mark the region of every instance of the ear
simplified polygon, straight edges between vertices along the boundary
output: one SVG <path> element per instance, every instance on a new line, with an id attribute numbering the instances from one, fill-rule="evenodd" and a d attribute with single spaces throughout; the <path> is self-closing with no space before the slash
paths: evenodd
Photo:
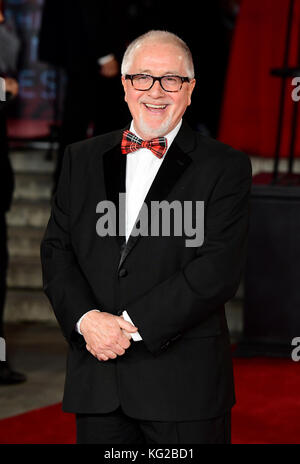
<path id="1" fill-rule="evenodd" d="M 195 87 L 196 83 L 196 79 L 192 79 L 189 84 L 188 102 L 187 106 L 189 106 L 191 103 L 191 96 Z"/>
<path id="2" fill-rule="evenodd" d="M 126 80 L 122 74 L 121 78 L 121 82 L 124 90 L 124 99 L 126 103 L 127 101 L 127 84 Z"/>

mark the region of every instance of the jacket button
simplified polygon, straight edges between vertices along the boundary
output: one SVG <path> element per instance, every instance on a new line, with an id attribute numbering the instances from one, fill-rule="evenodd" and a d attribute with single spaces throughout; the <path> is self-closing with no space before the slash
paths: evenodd
<path id="1" fill-rule="evenodd" d="M 119 272 L 119 277 L 123 277 L 127 276 L 128 272 L 127 271 L 125 268 L 121 268 Z"/>

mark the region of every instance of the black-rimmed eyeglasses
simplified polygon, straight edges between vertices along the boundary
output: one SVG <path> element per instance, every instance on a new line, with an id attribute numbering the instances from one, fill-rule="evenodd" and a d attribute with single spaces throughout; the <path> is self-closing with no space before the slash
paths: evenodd
<path id="1" fill-rule="evenodd" d="M 151 75 L 145 74 L 126 74 L 124 79 L 130 79 L 133 86 L 135 90 L 142 91 L 147 91 L 151 89 L 155 82 L 155 81 L 159 81 L 160 85 L 164 91 L 169 92 L 176 92 L 180 91 L 184 82 L 190 82 L 190 77 L 185 77 L 174 75 L 167 75 L 159 77 L 155 77 Z"/>

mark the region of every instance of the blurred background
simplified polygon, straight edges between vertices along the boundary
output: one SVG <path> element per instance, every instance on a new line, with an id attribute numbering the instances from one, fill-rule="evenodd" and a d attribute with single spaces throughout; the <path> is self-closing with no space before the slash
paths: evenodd
<path id="1" fill-rule="evenodd" d="M 0 173 L 1 196 L 0 211 L 0 335 L 6 341 L 6 361 L 0 361 L 0 443 L 75 443 L 75 426 L 73 416 L 60 411 L 64 379 L 66 346 L 46 297 L 43 293 L 39 252 L 40 244 L 50 213 L 51 200 L 58 180 L 65 146 L 70 143 L 123 127 L 131 120 L 123 98 L 120 79 L 120 64 L 127 45 L 137 36 L 151 29 L 165 29 L 176 33 L 188 43 L 194 58 L 197 85 L 185 118 L 190 125 L 205 136 L 213 137 L 247 153 L 251 160 L 253 171 L 248 256 L 245 274 L 235 298 L 226 305 L 235 369 L 237 403 L 233 411 L 233 443 L 300 443 L 300 401 L 297 394 L 300 386 L 300 371 L 297 347 L 300 341 L 300 150 L 297 85 L 300 74 L 300 0 L 204 0 L 189 3 L 151 0 L 128 1 L 75 0 L 0 0 L 0 76 L 6 83 L 6 95 L 0 95 Z"/>

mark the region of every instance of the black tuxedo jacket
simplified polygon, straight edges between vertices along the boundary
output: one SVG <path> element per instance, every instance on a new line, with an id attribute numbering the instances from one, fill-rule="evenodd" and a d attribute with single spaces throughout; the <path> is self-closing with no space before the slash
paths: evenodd
<path id="1" fill-rule="evenodd" d="M 128 415 L 146 420 L 183 421 L 215 417 L 225 412 L 235 403 L 230 345 L 223 304 L 234 296 L 238 286 L 245 258 L 248 218 L 248 203 L 251 180 L 251 164 L 246 155 L 214 140 L 200 135 L 183 123 L 158 172 L 145 200 L 149 206 L 152 200 L 205 201 L 205 238 L 201 247 L 185 247 L 186 236 L 130 237 L 125 246 L 123 237 L 99 237 L 96 232 L 96 223 L 99 217 L 95 210 L 99 201 L 108 200 L 118 203 L 118 194 L 125 191 L 126 155 L 121 155 L 120 146 L 122 131 L 117 131 L 68 146 L 64 159 L 64 164 L 47 229 L 41 247 L 44 286 L 69 347 L 63 407 L 64 411 L 80 413 L 103 413 L 112 411 L 120 405 Z M 101 363 L 86 350 L 83 337 L 74 330 L 76 322 L 84 313 L 93 308 L 119 315 L 125 308 L 144 340 L 132 343 L 124 355 Z"/>

